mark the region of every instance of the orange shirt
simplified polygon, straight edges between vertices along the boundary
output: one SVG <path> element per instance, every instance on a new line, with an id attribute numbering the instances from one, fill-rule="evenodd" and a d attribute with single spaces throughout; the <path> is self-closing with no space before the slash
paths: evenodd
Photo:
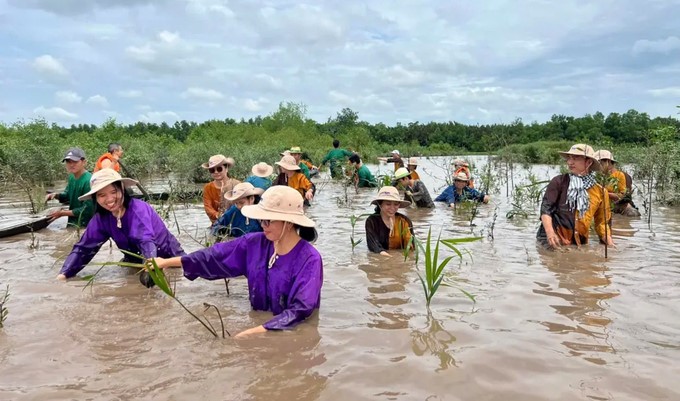
<path id="1" fill-rule="evenodd" d="M 472 179 L 470 171 L 468 167 L 462 166 L 461 165 L 454 173 L 454 178 L 458 173 L 463 172 L 464 172 L 469 180 L 467 186 L 470 188 L 474 188 L 474 180 Z"/>
<path id="2" fill-rule="evenodd" d="M 310 181 L 306 178 L 304 174 L 300 172 L 296 172 L 294 175 L 288 178 L 288 186 L 293 188 L 299 191 L 304 199 L 305 192 L 311 189 L 312 185 Z"/>
<path id="3" fill-rule="evenodd" d="M 203 189 L 203 201 L 206 214 L 210 219 L 213 224 L 231 205 L 233 203 L 228 201 L 224 198 L 224 194 L 231 192 L 236 184 L 241 182 L 232 178 L 227 178 L 221 189 L 217 187 L 213 181 L 205 185 Z"/>
<path id="4" fill-rule="evenodd" d="M 112 162 L 112 167 L 116 172 L 120 172 L 120 166 L 118 162 L 114 159 L 112 154 L 107 152 L 101 156 L 100 157 L 97 161 L 95 165 L 94 172 L 96 172 L 102 169 L 102 163 L 104 160 L 108 160 Z"/>
<path id="5" fill-rule="evenodd" d="M 389 249 L 403 249 L 407 247 L 411 238 L 411 232 L 412 228 L 407 219 L 400 215 L 395 215 L 394 227 L 390 234 L 389 239 Z M 413 248 L 414 244 L 411 244 L 411 248 Z"/>
<path id="6" fill-rule="evenodd" d="M 411 178 L 415 180 L 419 180 L 421 179 L 419 175 L 416 170 L 412 170 L 410 176 Z"/>

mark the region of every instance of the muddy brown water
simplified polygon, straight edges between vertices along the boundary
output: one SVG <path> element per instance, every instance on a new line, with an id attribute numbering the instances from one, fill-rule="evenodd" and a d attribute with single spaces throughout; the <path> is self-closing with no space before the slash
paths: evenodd
<path id="1" fill-rule="evenodd" d="M 319 193 L 308 213 L 317 223 L 320 236 L 316 245 L 325 260 L 321 311 L 292 331 L 268 333 L 241 340 L 214 338 L 157 288 L 146 290 L 128 269 L 107 267 L 92 289 L 82 290 L 83 281 L 57 282 L 55 276 L 78 234 L 65 227 L 65 218 L 32 236 L 25 234 L 0 240 L 0 285 L 10 284 L 9 316 L 0 332 L 0 400 L 561 400 L 680 400 L 680 301 L 680 261 L 678 255 L 680 215 L 677 209 L 654 207 L 651 230 L 644 219 L 615 218 L 613 225 L 616 246 L 605 261 L 603 247 L 597 244 L 555 253 L 537 248 L 535 241 L 537 217 L 509 221 L 505 216 L 510 207 L 503 182 L 490 205 L 481 206 L 472 231 L 486 235 L 482 241 L 462 246 L 472 254 L 446 268 L 451 279 L 477 297 L 475 305 L 456 289 L 443 286 L 435 296 L 428 314 L 413 258 L 405 262 L 396 251 L 391 259 L 369 254 L 364 241 L 351 251 L 349 215 L 371 212 L 372 189 L 345 195 L 340 184 L 317 181 Z M 178 274 L 177 295 L 193 311 L 202 312 L 203 301 L 217 304 L 232 334 L 269 320 L 270 313 L 250 311 L 244 279 L 232 279 L 228 297 L 222 281 L 187 281 Z M 422 238 L 431 227 L 444 238 L 470 236 L 469 212 L 438 206 L 433 210 L 407 210 Z M 188 251 L 202 247 L 190 237 L 201 237 L 208 223 L 200 205 L 177 206 L 177 219 L 184 232 L 178 237 Z M 434 197 L 443 185 L 440 160 L 424 160 L 418 170 Z M 5 194 L 0 201 L 0 224 L 23 213 L 18 194 Z M 105 244 L 95 261 L 119 261 L 121 253 Z M 555 167 L 535 166 L 531 170 L 542 179 L 555 175 Z M 527 170 L 515 170 L 515 183 L 521 182 Z M 497 216 L 491 241 L 487 236 L 495 212 Z M 356 237 L 363 238 L 363 220 L 356 226 Z M 80 275 L 95 272 L 96 266 L 88 266 Z M 475 158 L 478 169 L 486 159 Z M 370 166 L 385 171 L 391 166 Z"/>

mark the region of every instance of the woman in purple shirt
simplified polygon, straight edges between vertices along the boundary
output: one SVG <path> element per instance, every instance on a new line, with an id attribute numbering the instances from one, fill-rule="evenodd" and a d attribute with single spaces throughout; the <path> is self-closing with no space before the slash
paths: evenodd
<path id="1" fill-rule="evenodd" d="M 273 330 L 289 329 L 310 316 L 320 305 L 320 295 L 323 279 L 322 257 L 311 243 L 316 239 L 315 223 L 304 215 L 302 195 L 296 190 L 287 186 L 272 186 L 264 192 L 259 203 L 255 205 L 244 206 L 241 211 L 245 217 L 259 220 L 264 232 L 249 234 L 226 243 L 218 243 L 211 247 L 180 257 L 155 259 L 160 268 L 183 267 L 185 277 L 192 281 L 199 277 L 210 280 L 244 276 L 248 279 L 249 297 L 253 309 L 271 311 L 275 316 L 264 324 L 241 332 L 237 337 Z"/>
<path id="2" fill-rule="evenodd" d="M 88 264 L 107 240 L 112 239 L 119 249 L 140 255 L 147 259 L 153 258 L 157 256 L 166 257 L 185 255 L 185 253 L 177 240 L 169 231 L 160 217 L 151 206 L 141 200 L 133 199 L 125 192 L 125 186 L 136 183 L 136 181 L 122 177 L 112 169 L 106 168 L 93 174 L 90 182 L 91 190 L 78 199 L 82 201 L 94 196 L 95 200 L 95 213 L 83 235 L 66 259 L 58 276 L 62 280 L 74 276 Z M 146 272 L 142 272 L 139 280 L 149 288 L 154 284 Z M 134 263 L 140 260 L 129 260 Z"/>

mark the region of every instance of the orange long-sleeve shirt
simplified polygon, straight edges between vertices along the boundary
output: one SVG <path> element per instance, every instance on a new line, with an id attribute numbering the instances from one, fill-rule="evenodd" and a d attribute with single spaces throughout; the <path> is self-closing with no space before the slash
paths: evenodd
<path id="1" fill-rule="evenodd" d="M 203 189 L 203 201 L 206 214 L 210 219 L 212 224 L 230 207 L 232 203 L 224 199 L 224 194 L 231 192 L 236 184 L 240 183 L 240 181 L 232 178 L 227 178 L 221 189 L 217 187 L 213 181 L 205 185 Z"/>

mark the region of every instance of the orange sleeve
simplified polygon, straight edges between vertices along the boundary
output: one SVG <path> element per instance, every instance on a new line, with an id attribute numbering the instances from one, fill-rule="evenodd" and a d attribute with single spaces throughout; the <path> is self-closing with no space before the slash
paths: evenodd
<path id="1" fill-rule="evenodd" d="M 211 182 L 205 185 L 203 189 L 203 199 L 204 207 L 206 214 L 210 219 L 214 223 L 220 216 L 218 211 L 220 203 L 220 192 Z"/>
<path id="2" fill-rule="evenodd" d="M 605 239 L 605 230 L 611 236 L 611 230 L 607 227 L 608 223 L 611 219 L 611 212 L 609 200 L 609 195 L 605 196 L 605 192 L 606 192 L 602 186 L 598 184 L 589 189 L 588 191 L 590 199 L 590 208 L 586 215 L 590 221 L 591 216 L 594 220 L 596 232 L 601 239 Z"/>
<path id="3" fill-rule="evenodd" d="M 298 172 L 289 179 L 288 185 L 293 188 L 301 192 L 304 197 L 304 193 L 312 188 L 311 182 L 305 177 L 303 173 Z"/>

